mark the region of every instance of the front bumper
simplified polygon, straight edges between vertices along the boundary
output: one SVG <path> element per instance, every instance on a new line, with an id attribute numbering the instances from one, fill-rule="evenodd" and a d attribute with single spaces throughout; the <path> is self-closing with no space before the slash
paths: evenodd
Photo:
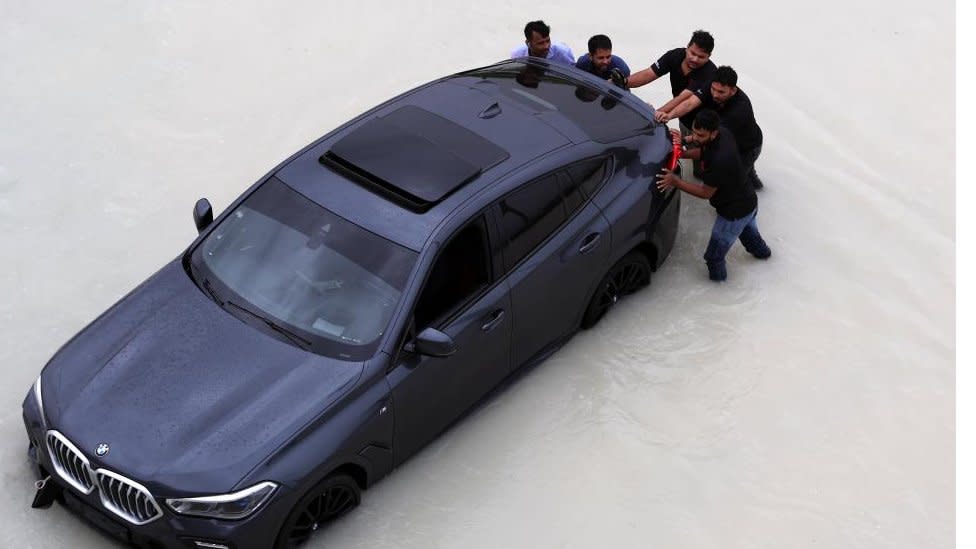
<path id="1" fill-rule="evenodd" d="M 236 521 L 202 518 L 176 514 L 164 502 L 165 496 L 152 494 L 162 511 L 162 516 L 146 524 L 136 525 L 119 518 L 103 506 L 97 489 L 88 494 L 84 494 L 61 478 L 56 471 L 44 441 L 48 426 L 44 425 L 40 412 L 29 394 L 24 403 L 23 417 L 29 440 L 28 455 L 38 478 L 50 477 L 48 482 L 57 484 L 54 489 L 58 501 L 77 515 L 82 517 L 115 539 L 141 547 L 156 549 L 218 548 L 239 549 L 265 549 L 273 546 L 279 529 L 295 501 L 295 494 L 282 485 L 270 501 L 248 518 Z"/>

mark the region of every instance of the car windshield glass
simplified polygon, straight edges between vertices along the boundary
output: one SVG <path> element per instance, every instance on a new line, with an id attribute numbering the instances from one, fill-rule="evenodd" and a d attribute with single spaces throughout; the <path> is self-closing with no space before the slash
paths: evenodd
<path id="1" fill-rule="evenodd" d="M 230 302 L 295 335 L 309 342 L 313 351 L 336 358 L 358 360 L 371 356 L 387 326 L 416 258 L 416 253 L 382 238 L 332 213 L 298 193 L 273 177 L 251 195 L 217 226 L 194 250 L 191 260 L 201 279 L 196 281 L 221 303 Z"/>
<path id="2" fill-rule="evenodd" d="M 537 112 L 555 111 L 560 113 L 576 124 L 594 140 L 600 142 L 610 142 L 649 128 L 652 124 L 650 118 L 642 115 L 624 103 L 594 87 L 567 79 L 559 74 L 536 65 L 517 62 L 511 62 L 464 73 L 454 78 L 462 79 L 474 77 L 497 84 L 502 92 Z"/>

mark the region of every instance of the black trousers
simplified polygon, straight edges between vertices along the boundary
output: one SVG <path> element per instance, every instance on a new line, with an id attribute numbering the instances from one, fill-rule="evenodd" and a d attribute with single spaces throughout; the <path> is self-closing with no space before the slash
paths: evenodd
<path id="1" fill-rule="evenodd" d="M 762 147 L 762 143 L 756 147 L 747 151 L 740 151 L 740 157 L 746 177 L 747 183 L 757 189 L 762 187 L 763 185 L 759 179 L 755 169 L 755 163 L 761 153 Z"/>

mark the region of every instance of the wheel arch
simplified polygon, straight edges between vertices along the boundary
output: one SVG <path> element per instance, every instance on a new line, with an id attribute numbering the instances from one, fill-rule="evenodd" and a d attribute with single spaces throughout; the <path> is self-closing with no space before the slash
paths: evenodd
<path id="1" fill-rule="evenodd" d="M 657 247 L 651 241 L 645 241 L 640 243 L 629 251 L 628 253 L 635 251 L 642 253 L 647 257 L 650 263 L 652 271 L 656 272 L 658 265 L 658 252 Z"/>
<path id="2" fill-rule="evenodd" d="M 344 474 L 349 476 L 354 479 L 361 490 L 365 490 L 369 485 L 369 478 L 367 470 L 361 465 L 352 462 L 348 462 L 333 469 L 321 478 L 326 478 L 329 476 L 339 474 Z"/>

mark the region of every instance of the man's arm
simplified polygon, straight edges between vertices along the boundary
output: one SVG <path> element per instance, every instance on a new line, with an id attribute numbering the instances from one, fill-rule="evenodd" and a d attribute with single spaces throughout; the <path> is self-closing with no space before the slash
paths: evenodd
<path id="1" fill-rule="evenodd" d="M 694 95 L 694 94 L 691 90 L 685 89 L 678 95 L 661 107 L 659 110 L 662 110 L 666 112 L 670 112 L 673 108 Z"/>
<path id="2" fill-rule="evenodd" d="M 645 85 L 655 80 L 659 77 L 654 71 L 651 66 L 632 74 L 627 80 L 628 88 L 633 88 Z"/>
<path id="3" fill-rule="evenodd" d="M 705 199 L 709 199 L 713 196 L 717 189 L 716 187 L 692 183 L 686 181 L 680 178 L 671 171 L 663 168 L 662 171 L 658 176 L 657 186 L 659 190 L 666 191 L 672 188 L 676 188 L 699 198 Z"/>
<path id="4" fill-rule="evenodd" d="M 679 118 L 699 107 L 702 103 L 701 99 L 695 94 L 685 89 L 680 95 L 657 110 L 655 114 L 655 119 L 660 122 L 665 123 L 673 119 Z M 668 108 L 675 100 L 682 97 L 687 97 L 676 105 Z"/>

